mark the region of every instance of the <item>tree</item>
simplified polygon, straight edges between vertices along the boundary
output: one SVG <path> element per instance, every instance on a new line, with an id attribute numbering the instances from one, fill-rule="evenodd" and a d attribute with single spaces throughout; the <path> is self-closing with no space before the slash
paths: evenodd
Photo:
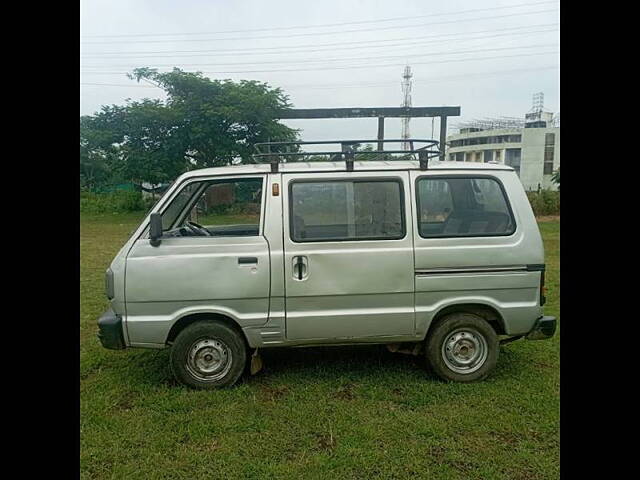
<path id="1" fill-rule="evenodd" d="M 289 106 L 288 100 L 281 90 L 260 82 L 250 81 L 210 80 L 197 73 L 189 73 L 176 69 L 167 73 L 158 73 L 155 69 L 135 69 L 130 77 L 139 80 L 146 79 L 163 88 L 167 94 L 167 101 L 145 99 L 138 102 L 127 101 L 125 106 L 105 106 L 95 115 L 81 117 L 80 139 L 81 157 L 81 184 L 88 188 L 94 188 L 106 179 L 113 181 L 131 181 L 139 185 L 145 182 L 157 184 L 169 181 L 188 169 L 228 165 L 239 162 L 252 163 L 255 143 L 269 141 L 288 141 L 297 139 L 297 131 L 278 122 L 277 117 L 280 110 Z"/>
<path id="2" fill-rule="evenodd" d="M 80 116 L 80 186 L 84 189 L 95 190 L 114 180 L 115 176 L 112 167 L 113 161 L 117 153 L 115 144 L 121 136 L 104 125 L 104 119 L 118 114 L 115 108 L 103 107 L 101 114 L 96 116 Z"/>
<path id="3" fill-rule="evenodd" d="M 273 141 L 291 141 L 297 139 L 297 132 L 276 120 L 280 110 L 290 107 L 288 97 L 278 88 L 270 88 L 266 83 L 243 80 L 237 83 L 230 80 L 211 80 L 203 77 L 201 73 L 188 73 L 176 68 L 171 72 L 159 73 L 154 69 L 141 68 L 134 70 L 130 77 L 138 80 L 145 79 L 152 81 L 165 90 L 168 96 L 167 106 L 177 112 L 183 120 L 180 133 L 185 144 L 185 154 L 196 168 L 230 165 L 235 159 L 247 163 L 253 163 L 254 144 L 262 142 Z"/>
<path id="4" fill-rule="evenodd" d="M 106 106 L 96 115 L 81 118 L 81 166 L 83 161 L 87 164 L 93 165 L 99 162 L 104 171 L 108 172 L 111 183 L 127 180 L 139 185 L 145 182 L 156 184 L 168 181 L 186 170 L 188 166 L 180 141 L 176 134 L 179 128 L 180 122 L 176 113 L 162 104 L 159 100 L 144 100 L 140 102 L 130 102 L 125 106 Z M 81 167 L 81 173 L 89 169 Z"/>

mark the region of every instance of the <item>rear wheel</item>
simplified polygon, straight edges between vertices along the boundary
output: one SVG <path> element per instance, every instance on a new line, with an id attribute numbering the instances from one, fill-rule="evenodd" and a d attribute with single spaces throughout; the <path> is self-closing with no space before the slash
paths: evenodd
<path id="1" fill-rule="evenodd" d="M 426 341 L 426 356 L 430 366 L 439 377 L 445 380 L 461 382 L 470 382 L 484 379 L 493 369 L 497 362 L 499 347 L 498 337 L 493 328 L 482 318 L 476 315 L 468 313 L 455 313 L 445 317 L 434 326 Z"/>
<path id="2" fill-rule="evenodd" d="M 194 388 L 205 389 L 219 388 L 232 385 L 240 378 L 246 363 L 246 349 L 244 341 L 240 334 L 225 324 L 213 321 L 201 321 L 189 325 L 179 333 L 171 349 L 170 362 L 175 377 L 183 384 Z"/>

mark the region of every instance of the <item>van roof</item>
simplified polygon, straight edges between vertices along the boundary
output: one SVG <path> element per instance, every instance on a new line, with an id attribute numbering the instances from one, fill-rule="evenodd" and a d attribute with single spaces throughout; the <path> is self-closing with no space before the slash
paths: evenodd
<path id="1" fill-rule="evenodd" d="M 185 176 L 250 174 L 267 173 L 271 172 L 271 166 L 268 162 L 259 164 L 248 164 L 200 169 L 187 172 Z M 302 173 L 307 171 L 320 172 L 346 171 L 345 162 L 292 162 L 288 163 L 279 163 L 279 173 Z M 428 162 L 428 170 L 502 170 L 513 171 L 512 167 L 494 162 L 488 163 L 437 161 Z M 408 170 L 419 170 L 419 161 L 396 160 L 398 161 L 354 161 L 354 172 L 363 171 Z"/>

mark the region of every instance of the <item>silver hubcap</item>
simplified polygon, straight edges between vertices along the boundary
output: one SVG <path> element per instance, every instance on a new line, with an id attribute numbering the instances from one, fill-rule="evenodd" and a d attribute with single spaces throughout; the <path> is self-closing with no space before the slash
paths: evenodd
<path id="1" fill-rule="evenodd" d="M 442 357 L 446 365 L 456 373 L 467 374 L 474 372 L 483 366 L 488 356 L 488 345 L 483 335 L 473 328 L 464 328 L 452 332 L 445 340 L 442 346 Z"/>
<path id="2" fill-rule="evenodd" d="M 190 348 L 187 359 L 187 370 L 196 378 L 203 381 L 215 381 L 224 377 L 230 370 L 232 363 L 232 355 L 231 351 L 225 343 L 216 338 L 204 338 L 195 342 Z"/>

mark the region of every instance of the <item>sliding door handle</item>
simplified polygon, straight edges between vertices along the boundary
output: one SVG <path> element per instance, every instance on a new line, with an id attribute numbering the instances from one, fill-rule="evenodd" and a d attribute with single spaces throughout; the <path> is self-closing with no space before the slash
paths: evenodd
<path id="1" fill-rule="evenodd" d="M 258 261 L 257 257 L 239 257 L 238 260 L 238 264 L 256 264 L 259 262 Z"/>

